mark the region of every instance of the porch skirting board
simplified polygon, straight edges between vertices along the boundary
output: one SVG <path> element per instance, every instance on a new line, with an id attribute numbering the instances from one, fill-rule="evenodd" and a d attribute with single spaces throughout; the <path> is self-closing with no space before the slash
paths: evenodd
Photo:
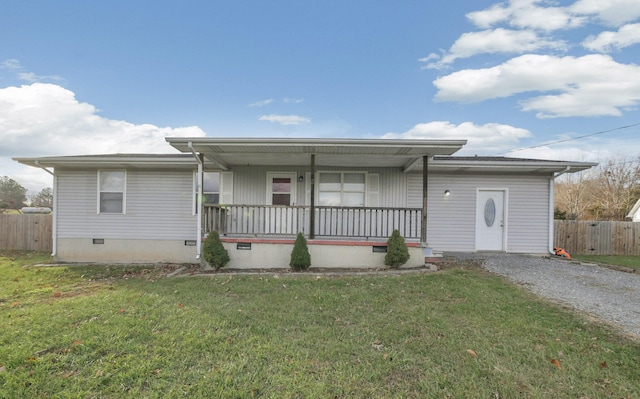
<path id="1" fill-rule="evenodd" d="M 110 263 L 122 264 L 127 263 L 189 263 L 194 264 L 199 262 L 196 258 L 196 246 L 185 245 L 185 240 L 143 240 L 96 238 L 58 238 L 57 245 L 56 261 L 65 262 Z"/>
<path id="2" fill-rule="evenodd" d="M 386 242 L 374 242 L 319 240 L 308 240 L 307 244 L 311 258 L 311 267 L 326 268 L 384 268 L 384 258 L 386 253 L 373 251 L 374 246 L 386 246 Z M 226 267 L 230 269 L 253 269 L 288 268 L 295 240 L 291 239 L 261 239 L 223 238 L 223 245 L 229 253 L 230 261 Z M 419 267 L 424 266 L 424 258 L 423 249 L 416 243 L 408 243 L 410 259 L 403 267 Z M 237 245 L 251 243 L 251 249 L 246 249 L 246 245 Z"/>

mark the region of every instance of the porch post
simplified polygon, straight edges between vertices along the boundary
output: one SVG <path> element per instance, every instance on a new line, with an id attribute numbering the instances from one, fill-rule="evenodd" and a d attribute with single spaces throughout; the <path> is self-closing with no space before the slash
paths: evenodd
<path id="1" fill-rule="evenodd" d="M 420 241 L 426 248 L 427 244 L 427 225 L 428 203 L 428 164 L 429 156 L 423 156 L 423 198 L 422 217 L 421 226 Z"/>
<path id="2" fill-rule="evenodd" d="M 197 157 L 198 161 L 197 170 L 197 195 L 196 199 L 197 217 L 197 227 L 196 250 L 196 259 L 200 259 L 202 251 L 203 223 L 204 216 L 203 201 L 203 162 L 202 155 L 198 153 Z"/>
<path id="3" fill-rule="evenodd" d="M 310 192 L 310 226 L 309 239 L 315 239 L 315 154 L 311 154 L 311 162 L 310 167 L 311 171 Z"/>

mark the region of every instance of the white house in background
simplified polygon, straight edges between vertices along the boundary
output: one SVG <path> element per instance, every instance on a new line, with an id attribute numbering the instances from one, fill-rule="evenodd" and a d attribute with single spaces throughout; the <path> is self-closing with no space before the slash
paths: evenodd
<path id="1" fill-rule="evenodd" d="M 640 198 L 635 204 L 627 215 L 626 220 L 634 222 L 640 222 Z"/>
<path id="2" fill-rule="evenodd" d="M 422 265 L 432 251 L 494 251 L 514 253 L 548 253 L 553 247 L 554 178 L 560 174 L 584 170 L 596 165 L 591 163 L 488 157 L 452 157 L 467 141 L 461 140 L 310 139 L 200 137 L 196 138 L 166 138 L 167 142 L 182 153 L 164 155 L 128 154 L 14 158 L 17 162 L 45 169 L 54 176 L 54 201 L 53 254 L 59 262 L 199 262 L 202 240 L 212 230 L 217 230 L 230 254 L 229 268 L 264 268 L 287 267 L 296 233 L 302 232 L 307 238 L 314 267 L 382 267 L 387 237 L 397 228 L 410 246 L 410 266 Z"/>

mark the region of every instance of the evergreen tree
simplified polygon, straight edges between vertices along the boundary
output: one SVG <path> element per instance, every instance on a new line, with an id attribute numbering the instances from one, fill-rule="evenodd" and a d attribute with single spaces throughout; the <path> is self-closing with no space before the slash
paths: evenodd
<path id="1" fill-rule="evenodd" d="M 5 175 L 0 178 L 0 204 L 9 209 L 19 209 L 23 207 L 26 200 L 27 189 L 22 186 L 14 180 Z"/>
<path id="2" fill-rule="evenodd" d="M 298 233 L 293 249 L 291 253 L 290 263 L 290 267 L 296 270 L 304 270 L 308 268 L 311 264 L 311 259 L 306 240 L 302 233 Z"/>
<path id="3" fill-rule="evenodd" d="M 408 248 L 404 239 L 400 234 L 399 230 L 394 230 L 391 235 L 387 242 L 387 254 L 385 255 L 384 264 L 392 268 L 398 268 L 409 260 L 410 256 L 408 250 Z"/>
<path id="4" fill-rule="evenodd" d="M 217 231 L 211 231 L 208 235 L 204 243 L 203 248 L 203 256 L 206 262 L 212 267 L 217 270 L 225 266 L 229 262 L 230 258 L 228 252 L 224 247 L 220 239 L 219 235 Z"/>

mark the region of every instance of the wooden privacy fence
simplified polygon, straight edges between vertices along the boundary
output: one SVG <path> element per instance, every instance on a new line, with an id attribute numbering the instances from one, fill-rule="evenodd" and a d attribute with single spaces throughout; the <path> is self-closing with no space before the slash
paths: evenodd
<path id="1" fill-rule="evenodd" d="M 0 250 L 23 250 L 42 251 L 44 252 L 52 250 L 52 215 L 32 214 L 0 214 Z"/>
<path id="2" fill-rule="evenodd" d="M 563 248 L 573 255 L 640 255 L 640 222 L 600 221 L 575 221 L 555 220 L 555 235 L 554 246 Z"/>

